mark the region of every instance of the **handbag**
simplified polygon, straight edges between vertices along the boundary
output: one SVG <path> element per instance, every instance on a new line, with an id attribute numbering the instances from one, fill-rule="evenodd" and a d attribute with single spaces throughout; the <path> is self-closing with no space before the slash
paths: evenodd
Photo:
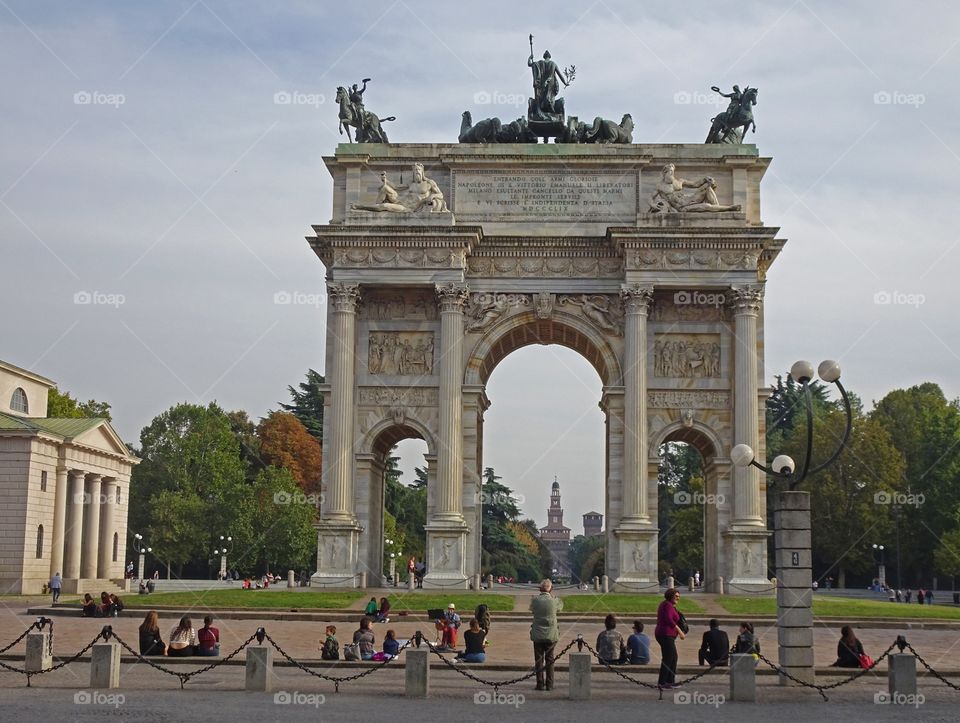
<path id="1" fill-rule="evenodd" d="M 869 655 L 861 654 L 858 656 L 860 668 L 864 669 L 868 669 L 874 666 L 874 661 Z"/>
<path id="2" fill-rule="evenodd" d="M 358 643 L 349 643 L 343 645 L 343 656 L 344 660 L 353 661 L 357 661 L 361 659 L 360 648 Z"/>
<path id="3" fill-rule="evenodd" d="M 679 620 L 677 625 L 684 634 L 685 635 L 689 633 L 689 626 L 685 617 L 682 612 L 678 611 Z"/>

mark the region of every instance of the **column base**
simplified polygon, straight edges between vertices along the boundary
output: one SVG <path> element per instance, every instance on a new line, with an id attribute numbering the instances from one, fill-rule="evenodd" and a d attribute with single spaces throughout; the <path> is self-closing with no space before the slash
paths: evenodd
<path id="1" fill-rule="evenodd" d="M 658 592 L 660 587 L 657 565 L 658 559 L 657 536 L 659 532 L 658 528 L 631 523 L 619 525 L 614 531 L 618 543 L 619 561 L 619 569 L 614 570 L 608 563 L 608 575 L 612 578 L 615 590 L 634 592 Z"/>
<path id="2" fill-rule="evenodd" d="M 311 586 L 328 587 L 360 587 L 359 550 L 359 538 L 362 528 L 356 521 L 323 520 L 315 525 L 318 532 L 317 570 L 311 577 Z"/>
<path id="3" fill-rule="evenodd" d="M 767 539 L 771 533 L 766 528 L 759 526 L 732 525 L 723 535 L 726 541 L 726 569 L 728 573 L 724 585 L 726 594 L 732 595 L 766 593 L 772 595 L 775 591 L 772 583 L 768 576 L 767 553 Z"/>
<path id="4" fill-rule="evenodd" d="M 474 570 L 466 570 L 466 540 L 469 530 L 463 521 L 453 522 L 433 520 L 424 527 L 427 533 L 426 558 L 427 569 L 423 581 L 423 588 L 467 589 Z"/>

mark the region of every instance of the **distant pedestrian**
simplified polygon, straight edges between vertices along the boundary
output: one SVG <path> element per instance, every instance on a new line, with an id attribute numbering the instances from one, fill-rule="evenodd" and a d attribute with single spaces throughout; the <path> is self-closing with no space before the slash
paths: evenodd
<path id="1" fill-rule="evenodd" d="M 676 638 L 685 639 L 685 632 L 682 628 L 683 619 L 677 607 L 680 597 L 680 592 L 675 588 L 668 588 L 664 594 L 664 601 L 658 606 L 655 637 L 661 649 L 661 663 L 658 682 L 658 686 L 665 689 L 671 689 L 675 687 L 675 680 L 678 658 L 676 643 Z"/>
<path id="2" fill-rule="evenodd" d="M 536 680 L 536 690 L 552 690 L 554 682 L 554 650 L 559 637 L 559 629 L 556 614 L 564 608 L 562 600 L 551 595 L 552 581 L 545 579 L 540 584 L 540 594 L 531 600 L 529 608 L 533 615 L 530 636 L 534 649 Z"/>
<path id="3" fill-rule="evenodd" d="M 912 598 L 912 590 L 908 588 L 905 592 L 904 597 L 904 602 L 906 603 L 910 603 Z"/>
<path id="4" fill-rule="evenodd" d="M 918 604 L 923 605 L 925 601 L 925 591 L 920 587 L 917 592 L 917 600 Z"/>
<path id="5" fill-rule="evenodd" d="M 933 597 L 934 595 L 932 589 L 927 589 L 925 592 L 926 604 L 931 606 L 933 603 Z"/>
<path id="6" fill-rule="evenodd" d="M 902 594 L 901 590 L 897 589 L 895 592 L 895 602 L 899 603 L 902 602 Z"/>
<path id="7" fill-rule="evenodd" d="M 49 587 L 52 594 L 52 603 L 55 605 L 58 601 L 61 593 L 62 583 L 62 579 L 60 573 L 56 572 L 49 582 Z"/>

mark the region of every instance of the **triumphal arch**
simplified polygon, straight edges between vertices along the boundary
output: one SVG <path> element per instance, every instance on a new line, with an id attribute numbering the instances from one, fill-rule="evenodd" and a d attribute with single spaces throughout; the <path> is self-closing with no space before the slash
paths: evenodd
<path id="1" fill-rule="evenodd" d="M 316 226 L 310 244 L 327 269 L 328 290 L 323 472 L 324 488 L 314 585 L 356 585 L 364 572 L 370 585 L 380 582 L 383 565 L 383 474 L 386 455 L 400 439 L 422 438 L 428 447 L 427 587 L 465 587 L 480 570 L 481 480 L 486 383 L 497 364 L 514 350 L 530 344 L 560 344 L 583 354 L 602 380 L 601 406 L 606 418 L 605 500 L 606 572 L 617 590 L 646 592 L 658 588 L 657 474 L 660 445 L 671 440 L 693 444 L 705 459 L 705 579 L 709 590 L 721 576 L 733 593 L 768 589 L 765 482 L 759 469 L 733 467 L 728 456 L 733 445 L 746 442 L 764 456 L 763 303 L 766 272 L 784 244 L 761 219 L 760 182 L 769 163 L 753 145 L 730 143 L 663 145 L 622 143 L 343 144 L 324 162 L 333 178 L 333 213 L 329 224 Z"/>

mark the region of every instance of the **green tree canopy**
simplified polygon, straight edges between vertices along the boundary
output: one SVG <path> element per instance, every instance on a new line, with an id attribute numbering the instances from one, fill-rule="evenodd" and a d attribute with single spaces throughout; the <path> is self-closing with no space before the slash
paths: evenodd
<path id="1" fill-rule="evenodd" d="M 47 416 L 51 418 L 104 418 L 112 422 L 111 407 L 110 403 L 97 401 L 92 399 L 82 402 L 72 397 L 69 392 L 61 392 L 55 387 L 49 390 Z"/>
<path id="2" fill-rule="evenodd" d="M 285 411 L 294 414 L 313 436 L 322 443 L 323 417 L 323 398 L 319 386 L 325 383 L 325 377 L 312 369 L 308 369 L 305 381 L 301 382 L 298 387 L 288 386 L 288 390 L 292 399 L 291 403 L 280 403 L 280 407 Z"/>

